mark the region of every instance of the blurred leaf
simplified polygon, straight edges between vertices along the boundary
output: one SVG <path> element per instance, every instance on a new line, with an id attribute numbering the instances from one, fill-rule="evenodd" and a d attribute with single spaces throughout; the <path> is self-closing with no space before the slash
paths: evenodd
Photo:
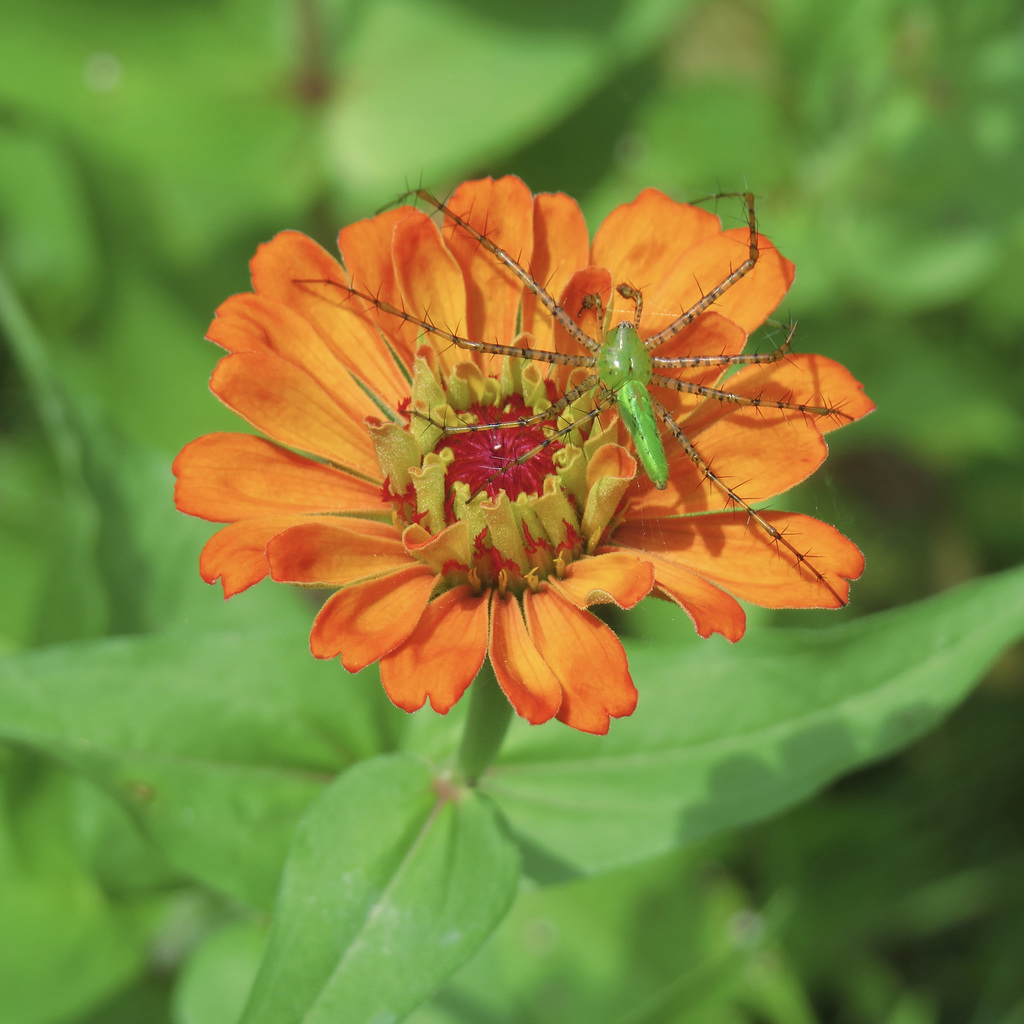
<path id="1" fill-rule="evenodd" d="M 71 1019 L 124 984 L 143 968 L 153 905 L 110 901 L 82 859 L 76 846 L 72 814 L 74 806 L 71 777 L 24 755 L 11 752 L 0 758 L 0 905 L 3 909 L 3 940 L 0 944 L 0 1023 L 5 1024 L 44 1024 Z"/>
<path id="2" fill-rule="evenodd" d="M 572 6 L 537 3 L 507 5 L 389 0 L 363 6 L 341 50 L 339 87 L 327 110 L 326 141 L 331 166 L 356 202 L 369 207 L 387 199 L 405 183 L 451 181 L 464 167 L 486 165 L 542 132 L 653 47 L 680 14 L 680 0 L 643 0 L 629 4 L 599 0 L 583 11 Z"/>
<path id="3" fill-rule="evenodd" d="M 29 644 L 33 633 L 42 587 L 42 581 L 52 555 L 52 522 L 57 514 L 57 502 L 45 457 L 44 447 L 34 439 L 20 442 L 7 438 L 0 446 L 0 564 L 3 568 L 5 586 L 0 589 L 0 657 Z"/>
<path id="4" fill-rule="evenodd" d="M 108 620 L 107 603 L 95 562 L 93 548 L 99 525 L 98 510 L 85 480 L 83 440 L 75 425 L 71 402 L 67 400 L 55 374 L 48 349 L 0 267 L 0 330 L 30 397 L 32 408 L 39 420 L 55 464 L 59 481 L 55 527 L 50 538 L 50 580 L 42 586 L 41 607 L 33 639 L 43 642 L 53 637 L 74 638 L 102 632 Z"/>
<path id="5" fill-rule="evenodd" d="M 92 306 L 99 276 L 99 254 L 93 226 L 89 220 L 81 182 L 74 176 L 74 157 L 40 130 L 0 124 L 0 230 L 0 265 L 8 267 L 15 283 L 29 296 L 51 330 L 77 321 Z"/>
<path id="6" fill-rule="evenodd" d="M 266 928 L 253 922 L 235 921 L 213 932 L 194 950 L 181 975 L 175 991 L 174 1002 L 176 1024 L 234 1024 L 239 1020 L 258 970 L 266 940 Z"/>
<path id="7" fill-rule="evenodd" d="M 95 326 L 96 344 L 74 378 L 105 407 L 104 420 L 137 447 L 151 447 L 166 455 L 174 453 L 197 433 L 219 429 L 238 430 L 244 425 L 209 393 L 205 383 L 222 351 L 203 339 L 213 315 L 213 304 L 208 300 L 183 301 L 179 288 L 155 267 L 140 265 L 137 254 L 121 254 L 110 260 L 109 270 L 113 278 Z M 230 291 L 248 288 L 247 253 L 234 265 Z M 220 300 L 226 293 L 214 293 Z"/>
<path id="8" fill-rule="evenodd" d="M 597 1 L 586 11 L 547 4 L 491 5 L 414 0 L 287 7 L 269 0 L 239 0 L 217 6 L 169 5 L 143 11 L 131 4 L 52 3 L 44 15 L 30 6 L 11 13 L 0 41 L 0 93 L 14 109 L 53 120 L 112 169 L 105 184 L 142 183 L 121 200 L 135 203 L 142 220 L 152 220 L 163 248 L 180 267 L 209 256 L 220 241 L 252 222 L 294 222 L 319 200 L 327 182 L 335 184 L 345 205 L 367 209 L 390 197 L 411 178 L 445 181 L 461 168 L 484 162 L 535 136 L 655 45 L 679 14 L 679 0 Z M 179 58 L 188 53 L 189 73 L 183 76 Z"/>
<path id="9" fill-rule="evenodd" d="M 776 98 L 759 84 L 744 80 L 737 84 L 715 81 L 702 86 L 691 82 L 681 89 L 664 88 L 655 93 L 641 111 L 637 130 L 642 141 L 630 167 L 634 180 L 659 187 L 672 194 L 685 189 L 681 198 L 742 186 L 748 181 L 755 182 L 759 195 L 770 194 L 786 176 L 791 154 Z M 695 140 L 712 140 L 711 145 L 694 145 Z"/>
<path id="10" fill-rule="evenodd" d="M 778 941 L 778 909 L 754 910 L 743 886 L 720 865 L 708 866 L 708 851 L 656 860 L 641 866 L 555 887 L 523 890 L 502 925 L 474 958 L 431 1001 L 410 1015 L 409 1024 L 521 1024 L 591 1024 L 596 1021 L 618 1024 L 738 1024 L 751 1020 L 747 1007 L 761 1020 L 775 1024 L 808 1024 L 813 1020 L 793 965 L 785 957 Z"/>
<path id="11" fill-rule="evenodd" d="M 359 677 L 344 677 L 336 665 L 318 663 L 309 656 L 305 628 L 275 628 L 209 635 L 196 631 L 83 643 L 22 654 L 0 662 L 0 736 L 55 756 L 107 788 L 125 804 L 174 866 L 244 901 L 268 907 L 297 818 L 330 776 L 357 758 L 369 756 L 391 744 L 381 709 L 386 702 L 371 672 Z"/>
<path id="12" fill-rule="evenodd" d="M 777 632 L 748 637 L 733 648 L 710 641 L 678 660 L 666 644 L 629 648 L 631 668 L 640 690 L 639 710 L 629 719 L 614 724 L 607 738 L 515 728 L 496 766 L 482 779 L 482 789 L 497 801 L 526 850 L 528 871 L 548 880 L 635 862 L 704 836 L 766 817 L 810 794 L 844 772 L 896 750 L 928 730 L 964 697 L 1002 650 L 1024 632 L 1024 569 L 973 582 L 930 600 L 828 630 Z"/>
<path id="13" fill-rule="evenodd" d="M 517 853 L 489 803 L 473 791 L 458 791 L 423 762 L 403 754 L 360 763 L 336 780 L 310 809 L 298 829 L 285 871 L 265 957 L 242 1024 L 361 1024 L 368 1021 L 397 1021 L 427 996 L 483 942 L 504 915 L 514 895 L 519 878 Z"/>
<path id="14" fill-rule="evenodd" d="M 277 3 L 245 1 L 218 5 L 164 4 L 144 10 L 131 3 L 99 2 L 87 5 L 55 0 L 45 10 L 20 5 L 5 11 L 5 31 L 0 37 L 0 95 L 8 108 L 58 126 L 102 170 L 96 185 L 155 231 L 162 250 L 183 267 L 203 258 L 224 238 L 250 222 L 256 210 L 281 221 L 296 217 L 315 186 L 314 165 L 302 142 L 307 133 L 302 107 L 289 92 L 290 56 Z M 183 70 L 182 54 L 187 54 L 187 72 Z"/>
<path id="15" fill-rule="evenodd" d="M 10 489 L 11 508 L 20 503 L 19 541 L 30 531 L 41 548 L 34 565 L 46 564 L 28 592 L 37 599 L 21 614 L 33 621 L 20 640 L 41 645 L 108 633 L 127 634 L 165 629 L 208 613 L 213 606 L 211 589 L 199 581 L 196 559 L 203 537 L 211 533 L 211 526 L 186 517 L 174 509 L 171 458 L 131 443 L 114 431 L 88 395 L 82 394 L 39 332 L 5 278 L 0 273 L 0 323 L 49 447 L 57 479 L 44 503 L 41 497 L 45 484 L 37 477 L 33 494 L 18 493 L 16 477 L 5 477 L 3 489 Z M 256 596 L 217 614 L 223 623 L 246 617 L 254 608 L 269 618 L 295 612 L 294 596 L 281 588 L 262 588 Z"/>

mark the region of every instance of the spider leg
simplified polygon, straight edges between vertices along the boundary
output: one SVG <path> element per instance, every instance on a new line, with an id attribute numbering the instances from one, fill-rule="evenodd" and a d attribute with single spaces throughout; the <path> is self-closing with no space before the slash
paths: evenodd
<path id="1" fill-rule="evenodd" d="M 822 406 L 768 399 L 757 396 L 745 396 L 728 391 L 654 374 L 651 379 L 653 384 L 683 393 L 692 394 L 722 402 L 748 407 L 787 410 L 809 415 L 832 417 L 841 417 L 846 416 L 838 408 L 822 405 Z"/>
<path id="2" fill-rule="evenodd" d="M 581 346 L 596 355 L 600 348 L 600 344 L 588 336 L 559 304 L 512 256 L 426 190 L 421 188 L 408 193 L 423 200 L 444 216 L 467 232 L 502 263 L 537 299 L 547 311 L 567 332 Z"/>
<path id="3" fill-rule="evenodd" d="M 695 320 L 736 283 L 750 272 L 756 264 L 759 257 L 758 234 L 754 210 L 754 200 L 753 193 L 729 193 L 713 198 L 720 198 L 732 195 L 742 196 L 747 208 L 749 232 L 747 257 L 718 284 L 705 294 L 693 305 L 662 330 L 646 339 L 645 345 L 650 351 L 671 339 L 681 330 Z"/>
<path id="4" fill-rule="evenodd" d="M 770 364 L 778 361 L 791 354 L 791 345 L 797 324 L 792 323 L 785 338 L 772 352 L 744 354 L 729 356 L 703 356 L 670 358 L 654 356 L 652 360 L 655 369 L 683 369 L 717 367 L 726 368 L 739 365 Z"/>
<path id="5" fill-rule="evenodd" d="M 797 570 L 806 570 L 833 595 L 840 607 L 845 606 L 847 602 L 835 589 L 828 580 L 812 563 L 810 553 L 801 551 L 790 542 L 783 532 L 766 520 L 762 514 L 742 498 L 715 472 L 674 420 L 671 414 L 660 402 L 652 398 L 656 410 L 669 430 L 684 450 L 686 454 L 707 481 L 724 495 L 728 503 L 744 510 L 749 518 L 761 528 L 776 547 L 787 551 L 793 559 Z"/>

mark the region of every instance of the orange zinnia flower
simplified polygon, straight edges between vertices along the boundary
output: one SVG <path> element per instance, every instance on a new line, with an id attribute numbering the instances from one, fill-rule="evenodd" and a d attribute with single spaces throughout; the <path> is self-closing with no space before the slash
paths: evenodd
<path id="1" fill-rule="evenodd" d="M 595 408 L 595 389 L 584 389 L 548 422 L 538 416 L 588 375 L 585 367 L 465 350 L 450 337 L 580 356 L 579 345 L 474 231 L 515 259 L 594 338 L 601 340 L 599 319 L 638 317 L 641 338 L 661 330 L 746 258 L 754 234 L 746 229 L 723 230 L 716 216 L 650 189 L 610 214 L 590 242 L 580 208 L 565 194 L 532 195 L 518 178 L 464 183 L 447 203 L 441 229 L 427 213 L 405 205 L 341 230 L 342 265 L 302 233 L 284 232 L 260 247 L 251 264 L 253 292 L 234 296 L 221 305 L 207 337 L 228 351 L 214 371 L 210 388 L 225 404 L 273 440 L 245 434 L 209 434 L 187 445 L 175 461 L 177 506 L 187 513 L 227 525 L 206 544 L 200 573 L 231 596 L 264 578 L 334 589 L 312 625 L 311 652 L 355 671 L 379 661 L 383 685 L 394 704 L 411 712 L 428 701 L 442 714 L 454 706 L 488 658 L 515 712 L 535 724 L 556 717 L 574 728 L 599 734 L 635 707 L 637 696 L 619 639 L 587 607 L 605 601 L 628 609 L 650 593 L 684 607 L 700 635 L 740 639 L 746 619 L 736 597 L 769 607 L 838 607 L 864 564 L 859 549 L 830 526 L 804 515 L 739 507 L 718 482 L 733 481 L 744 502 L 763 501 L 804 480 L 826 457 L 823 433 L 874 408 L 845 368 L 821 356 L 798 355 L 742 367 L 728 378 L 728 392 L 751 399 L 746 405 L 662 388 L 658 395 L 705 462 L 699 464 L 669 435 L 669 485 L 659 491 L 637 468 L 631 440 L 614 411 Z M 755 266 L 655 355 L 674 358 L 735 356 L 784 297 L 794 268 L 762 237 Z M 686 365 L 673 374 L 687 383 L 714 387 L 727 368 Z M 839 411 L 834 416 L 792 412 L 801 402 Z M 642 315 L 632 291 L 612 288 L 627 281 L 642 293 Z"/>

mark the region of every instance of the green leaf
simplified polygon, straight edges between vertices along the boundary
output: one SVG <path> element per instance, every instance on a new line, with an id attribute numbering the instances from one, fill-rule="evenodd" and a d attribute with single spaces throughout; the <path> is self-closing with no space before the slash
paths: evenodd
<path id="1" fill-rule="evenodd" d="M 782 631 L 749 636 L 734 647 L 709 641 L 675 658 L 669 645 L 649 643 L 629 648 L 630 664 L 641 695 L 638 710 L 630 719 L 613 723 L 609 737 L 596 737 L 520 727 L 513 729 L 498 764 L 480 783 L 506 815 L 528 855 L 527 870 L 546 881 L 597 871 L 647 858 L 702 837 L 768 816 L 811 794 L 840 775 L 902 747 L 932 727 L 964 697 L 1006 646 L 1024 633 L 1024 571 L 1019 569 L 971 583 L 918 604 L 821 631 Z"/>
<path id="2" fill-rule="evenodd" d="M 709 873 L 703 850 L 693 857 L 660 858 L 639 867 L 580 880 L 562 886 L 522 890 L 507 918 L 481 951 L 432 1000 L 409 1016 L 409 1024 L 463 1024 L 519 1020 L 508 1012 L 508 1007 L 529 1007 L 531 1024 L 578 1024 L 600 1022 L 622 1024 L 666 1024 L 677 1021 L 721 1024 L 740 1019 L 730 1014 L 730 1008 L 749 1003 L 760 960 L 770 974 L 781 975 L 786 968 L 769 922 L 751 913 L 747 894 L 722 868 Z M 672 1008 L 686 1007 L 679 1019 L 672 1014 Z M 787 1024 L 802 1024 L 803 1018 L 794 1016 Z"/>
<path id="3" fill-rule="evenodd" d="M 462 174 L 467 166 L 484 166 L 568 116 L 573 107 L 655 46 L 680 16 L 680 0 L 641 0 L 628 4 L 596 0 L 582 17 L 576 6 L 534 2 L 509 5 L 454 4 L 419 0 L 388 0 L 367 6 L 337 35 L 343 46 L 335 59 L 343 70 L 345 87 L 332 94 L 324 126 L 324 145 L 347 197 L 367 206 L 387 198 L 413 169 L 429 183 Z M 452 60 L 436 61 L 434 53 L 453 54 Z"/>
<path id="4" fill-rule="evenodd" d="M 429 994 L 479 947 L 508 910 L 518 882 L 518 854 L 489 802 L 470 789 L 457 789 L 425 763 L 405 754 L 364 761 L 340 777 L 322 795 L 301 822 L 286 866 L 267 952 L 242 1022 L 246 1024 L 360 1024 L 397 1021 Z"/>
<path id="5" fill-rule="evenodd" d="M 350 678 L 335 665 L 311 659 L 304 627 L 215 634 L 191 632 L 87 642 L 20 654 L 0 662 L 0 738 L 17 741 L 62 760 L 111 791 L 133 814 L 173 865 L 237 898 L 265 907 L 270 904 L 294 826 L 305 808 L 331 776 L 355 760 L 393 745 L 381 715 L 385 700 L 372 673 Z"/>
<path id="6" fill-rule="evenodd" d="M 240 1018 L 255 977 L 266 940 L 266 928 L 255 922 L 233 921 L 209 935 L 190 955 L 174 992 L 175 1024 L 232 1024 Z"/>
<path id="7" fill-rule="evenodd" d="M 99 248 L 85 190 L 76 177 L 74 155 L 49 133 L 26 125 L 6 123 L 0 129 L 0 220 L 5 226 L 0 242 L 0 260 L 20 287 L 25 290 L 52 328 L 64 328 L 90 311 L 98 290 L 100 274 Z"/>
<path id="8" fill-rule="evenodd" d="M 4 940 L 0 944 L 0 1024 L 37 1024 L 74 1019 L 143 971 L 152 924 L 159 909 L 158 898 L 112 899 L 86 864 L 81 850 L 75 821 L 77 780 L 26 753 L 0 751 L 0 895 Z"/>
<path id="9" fill-rule="evenodd" d="M 256 607 L 252 621 L 274 620 L 299 610 L 294 595 L 284 588 L 262 588 L 225 608 L 199 580 L 197 568 L 185 573 L 212 527 L 179 513 L 174 506 L 170 457 L 135 445 L 116 433 L 93 403 L 67 379 L 50 342 L 42 336 L 15 292 L 0 271 L 0 325 L 24 377 L 60 476 L 47 506 L 40 503 L 37 486 L 30 503 L 17 492 L 17 463 L 4 462 L 5 475 L 0 494 L 15 511 L 22 502 L 19 542 L 25 543 L 25 521 L 32 522 L 46 568 L 29 592 L 35 599 L 35 623 L 26 639 L 38 646 L 103 634 L 139 633 L 175 627 L 197 618 L 212 619 L 211 628 L 235 625 Z M 136 390 L 126 384 L 124 394 Z M 160 372 L 165 380 L 174 375 Z"/>

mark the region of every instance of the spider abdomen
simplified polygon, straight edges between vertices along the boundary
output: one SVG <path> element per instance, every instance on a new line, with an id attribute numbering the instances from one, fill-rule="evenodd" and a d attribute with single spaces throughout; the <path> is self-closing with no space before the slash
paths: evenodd
<path id="1" fill-rule="evenodd" d="M 631 437 L 644 470 L 657 489 L 665 489 L 668 478 L 668 465 L 657 421 L 648 390 L 653 372 L 652 358 L 639 336 L 634 324 L 623 321 L 607 334 L 597 358 L 598 375 L 602 384 L 615 395 L 617 410 Z"/>

